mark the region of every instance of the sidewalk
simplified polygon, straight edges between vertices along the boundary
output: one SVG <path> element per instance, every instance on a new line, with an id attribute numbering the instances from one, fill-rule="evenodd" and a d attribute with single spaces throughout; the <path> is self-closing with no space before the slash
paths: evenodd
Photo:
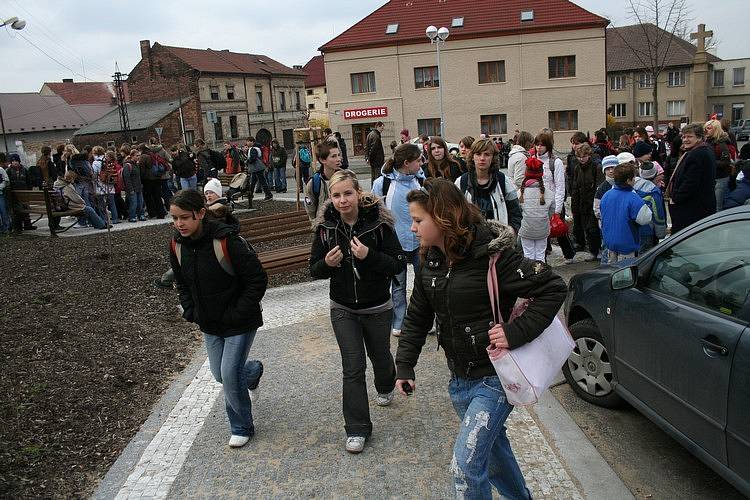
<path id="1" fill-rule="evenodd" d="M 253 409 L 257 435 L 239 451 L 227 447 L 228 433 L 221 388 L 209 375 L 205 353 L 198 353 L 190 367 L 174 383 L 102 482 L 94 498 L 276 497 L 366 497 L 453 498 L 449 465 L 458 422 L 447 395 L 448 372 L 443 352 L 435 350 L 436 338 L 429 338 L 417 367 L 418 389 L 409 400 L 398 396 L 389 408 L 370 406 L 375 432 L 361 456 L 348 455 L 343 448 L 345 438 L 341 408 L 340 357 L 327 312 L 328 282 L 314 282 L 270 289 L 263 302 L 265 324 L 258 334 L 250 355 L 265 363 L 260 400 Z M 511 413 L 507 431 L 534 498 L 632 498 L 629 492 L 553 397 L 549 395 L 531 410 L 520 408 Z M 368 368 L 368 382 L 373 378 Z"/>

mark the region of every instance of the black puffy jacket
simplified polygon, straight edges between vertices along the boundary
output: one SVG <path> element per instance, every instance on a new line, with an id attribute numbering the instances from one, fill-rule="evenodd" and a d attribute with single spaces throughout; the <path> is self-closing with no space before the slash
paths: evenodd
<path id="1" fill-rule="evenodd" d="M 443 252 L 434 247 L 430 248 L 420 268 L 402 328 L 396 359 L 398 379 L 414 379 L 414 369 L 435 315 L 439 326 L 438 344 L 443 347 L 451 372 L 458 377 L 477 378 L 496 374 L 486 351 L 489 341 L 489 330 L 494 323 L 487 284 L 487 276 L 490 254 L 501 253 L 496 266 L 500 296 L 500 307 L 503 318 L 508 318 L 518 297 L 533 299 L 524 313 L 504 328 L 511 349 L 532 341 L 549 325 L 561 306 L 566 296 L 566 284 L 545 263 L 524 258 L 515 248 L 516 237 L 510 228 L 490 220 L 475 228 L 475 239 L 465 254 L 466 258 L 450 267 Z"/>
<path id="2" fill-rule="evenodd" d="M 360 207 L 358 220 L 351 229 L 342 221 L 338 212 L 329 199 L 322 216 L 316 219 L 311 251 L 310 264 L 311 277 L 318 279 L 330 279 L 330 299 L 352 309 L 365 309 L 383 304 L 390 299 L 391 279 L 406 268 L 406 259 L 393 227 L 393 216 L 381 201 L 370 207 Z M 350 241 L 355 236 L 369 248 L 366 258 L 360 261 L 351 254 Z M 338 244 L 345 257 L 339 267 L 329 267 L 325 261 L 326 254 Z"/>
<path id="3" fill-rule="evenodd" d="M 184 310 L 183 317 L 188 321 L 197 323 L 204 333 L 225 337 L 246 333 L 263 325 L 260 301 L 265 294 L 268 278 L 253 249 L 237 235 L 237 229 L 226 224 L 206 218 L 203 222 L 203 234 L 197 239 L 185 238 L 175 232 L 174 240 L 181 244 L 181 264 L 170 245 L 170 260 L 178 290 L 181 304 Z M 213 239 L 227 239 L 227 248 L 234 277 L 224 270 L 216 258 Z"/>

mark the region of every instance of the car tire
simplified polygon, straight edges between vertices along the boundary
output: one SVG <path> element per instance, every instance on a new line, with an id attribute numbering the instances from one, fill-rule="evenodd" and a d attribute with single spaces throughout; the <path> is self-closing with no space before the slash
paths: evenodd
<path id="1" fill-rule="evenodd" d="M 566 380 L 577 395 L 584 400 L 595 405 L 608 408 L 616 408 L 622 404 L 622 398 L 615 393 L 612 378 L 611 362 L 602 337 L 593 319 L 586 319 L 572 324 L 570 330 L 576 345 L 573 352 L 563 366 L 562 370 Z"/>

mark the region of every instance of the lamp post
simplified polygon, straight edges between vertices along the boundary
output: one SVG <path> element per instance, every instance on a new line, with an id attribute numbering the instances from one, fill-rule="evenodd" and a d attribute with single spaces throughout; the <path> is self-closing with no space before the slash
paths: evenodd
<path id="1" fill-rule="evenodd" d="M 26 21 L 22 20 L 17 17 L 12 17 L 2 21 L 0 24 L 0 27 L 4 27 L 10 25 L 11 28 L 17 30 L 22 30 L 26 25 Z M 5 130 L 4 122 L 2 114 L 2 109 L 0 104 L 0 127 L 2 131 L 3 140 L 6 153 L 8 152 L 7 138 Z"/>
<path id="2" fill-rule="evenodd" d="M 440 45 L 445 42 L 449 35 L 449 30 L 444 27 L 439 28 L 439 29 L 432 25 L 431 25 L 426 28 L 425 34 L 436 47 L 437 61 L 439 84 L 438 83 L 439 91 L 440 121 L 440 134 L 444 139 L 444 126 L 443 95 L 443 77 L 440 65 Z"/>

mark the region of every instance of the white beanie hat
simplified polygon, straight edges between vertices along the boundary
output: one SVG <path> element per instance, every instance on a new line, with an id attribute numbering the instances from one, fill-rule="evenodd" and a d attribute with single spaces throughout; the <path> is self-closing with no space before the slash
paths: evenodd
<path id="1" fill-rule="evenodd" d="M 223 192 L 221 183 L 218 179 L 214 178 L 209 180 L 205 183 L 204 189 L 204 193 L 207 191 L 211 191 L 218 195 L 218 196 L 222 196 Z"/>

